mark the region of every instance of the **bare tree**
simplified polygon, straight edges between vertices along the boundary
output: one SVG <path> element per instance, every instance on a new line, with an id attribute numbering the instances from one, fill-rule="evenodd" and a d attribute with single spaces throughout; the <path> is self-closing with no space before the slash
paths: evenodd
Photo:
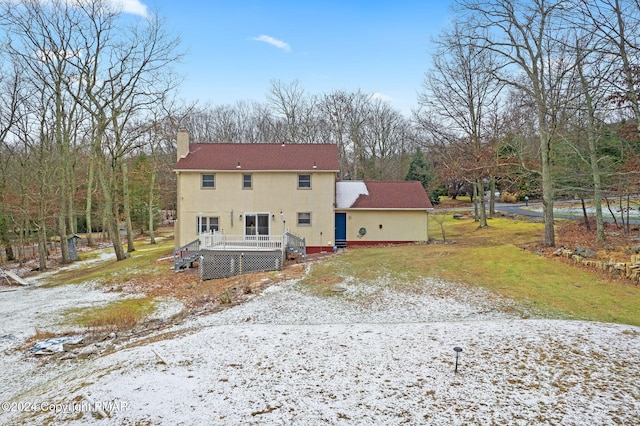
<path id="1" fill-rule="evenodd" d="M 304 92 L 298 80 L 286 84 L 278 80 L 271 81 L 271 88 L 267 95 L 267 100 L 274 114 L 270 117 L 273 130 L 282 143 L 299 143 L 302 137 L 302 127 L 301 123 L 306 103 Z"/>
<path id="2" fill-rule="evenodd" d="M 630 108 L 636 121 L 637 128 L 640 133 L 640 94 L 638 90 L 638 85 L 640 78 L 640 69 L 638 65 L 638 56 L 640 52 L 640 2 L 636 0 L 576 0 L 576 15 L 585 18 L 581 23 L 581 27 L 590 32 L 595 39 L 599 52 L 606 54 L 601 60 L 610 60 L 613 66 L 609 75 L 615 77 L 609 81 L 617 87 L 611 95 L 619 104 Z"/>
<path id="3" fill-rule="evenodd" d="M 476 218 L 480 223 L 480 227 L 487 227 L 487 219 L 484 192 L 484 180 L 488 177 L 490 168 L 494 166 L 495 156 L 490 154 L 488 142 L 489 136 L 485 134 L 489 110 L 498 103 L 498 97 L 503 86 L 494 76 L 494 71 L 502 66 L 497 61 L 495 52 L 474 42 L 482 37 L 473 33 L 471 29 L 462 30 L 459 24 L 455 24 L 451 30 L 443 32 L 436 41 L 437 50 L 433 57 L 433 69 L 425 76 L 424 91 L 419 98 L 420 105 L 429 109 L 436 122 L 428 128 L 434 130 L 443 127 L 454 133 L 457 139 L 461 138 L 469 141 L 467 149 L 457 153 L 458 163 L 474 187 L 474 198 L 476 209 Z"/>
<path id="4" fill-rule="evenodd" d="M 566 57 L 569 44 L 566 39 L 567 35 L 562 18 L 570 1 L 560 0 L 457 0 L 461 13 L 469 15 L 469 21 L 464 24 L 469 28 L 477 28 L 482 36 L 477 41 L 478 45 L 497 54 L 504 65 L 494 73 L 495 77 L 505 84 L 518 88 L 534 101 L 540 147 L 543 211 L 545 227 L 543 243 L 547 246 L 555 246 L 554 209 L 553 151 L 554 131 L 559 118 L 559 111 L 564 101 L 567 75 L 571 73 L 576 63 Z"/>
<path id="5" fill-rule="evenodd" d="M 8 138 L 17 121 L 19 120 L 19 106 L 22 101 L 21 84 L 21 74 L 19 69 L 15 67 L 15 64 L 0 62 L 0 76 L 0 242 L 4 247 L 6 259 L 11 262 L 15 259 L 15 255 L 11 243 L 9 230 L 12 225 L 10 218 L 6 199 L 9 171 L 12 160 L 12 152 L 8 144 Z"/>
<path id="6" fill-rule="evenodd" d="M 365 178 L 366 150 L 364 141 L 370 109 L 371 95 L 360 91 L 352 92 L 336 91 L 324 96 L 321 104 L 321 108 L 324 122 L 329 124 L 331 142 L 337 143 L 340 156 L 342 173 L 344 178 L 355 180 Z"/>
<path id="7" fill-rule="evenodd" d="M 593 197 L 596 216 L 596 241 L 601 244 L 605 239 L 602 207 L 603 195 L 602 181 L 603 169 L 605 159 L 600 157 L 598 147 L 599 134 L 603 124 L 602 113 L 607 104 L 608 85 L 606 77 L 609 73 L 610 65 L 598 51 L 597 45 L 589 43 L 585 46 L 582 45 L 582 40 L 578 39 L 576 45 L 577 72 L 580 92 L 578 114 L 578 125 L 586 134 L 588 156 L 582 160 L 590 165 L 593 188 Z M 588 36 L 587 40 L 592 39 Z"/>
<path id="8" fill-rule="evenodd" d="M 79 107 L 67 93 L 65 89 L 72 77 L 67 58 L 81 54 L 74 48 L 73 40 L 78 14 L 76 8 L 66 2 L 56 0 L 50 3 L 27 0 L 19 2 L 9 2 L 4 4 L 2 16 L 9 39 L 5 49 L 12 59 L 21 65 L 30 84 L 41 92 L 41 105 L 31 102 L 35 114 L 43 114 L 53 125 L 51 129 L 47 129 L 45 138 L 52 137 L 55 142 L 55 151 L 50 153 L 56 158 L 57 166 L 50 170 L 56 177 L 50 181 L 57 183 L 58 200 L 57 229 L 61 241 L 65 242 L 69 232 L 75 232 L 74 191 L 75 187 L 73 153 L 79 120 Z M 69 252 L 66 244 L 62 244 L 62 263 L 70 262 Z"/>
<path id="9" fill-rule="evenodd" d="M 133 149 L 132 144 L 122 138 L 119 129 L 123 129 L 134 115 L 160 99 L 176 87 L 178 81 L 171 72 L 171 64 L 178 60 L 182 54 L 178 51 L 179 39 L 170 36 L 165 32 L 163 23 L 154 14 L 145 20 L 134 19 L 130 27 L 120 20 L 121 13 L 102 0 L 77 4 L 81 17 L 79 28 L 75 34 L 76 48 L 84 54 L 67 58 L 68 63 L 74 68 L 77 78 L 66 86 L 69 91 L 80 86 L 81 93 L 74 98 L 91 116 L 95 127 L 92 152 L 96 159 L 96 167 L 106 210 L 106 224 L 118 261 L 126 258 L 119 235 L 119 211 L 116 199 L 119 175 L 123 158 Z"/>
<path id="10" fill-rule="evenodd" d="M 366 124 L 367 130 L 364 135 L 363 143 L 367 158 L 367 166 L 364 173 L 367 179 L 390 180 L 396 180 L 403 179 L 408 168 L 409 157 L 413 147 L 414 136 L 408 121 L 387 102 L 376 98 L 371 98 Z"/>

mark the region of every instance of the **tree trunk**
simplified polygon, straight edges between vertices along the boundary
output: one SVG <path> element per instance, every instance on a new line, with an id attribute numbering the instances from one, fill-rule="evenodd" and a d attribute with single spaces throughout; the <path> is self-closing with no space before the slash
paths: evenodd
<path id="1" fill-rule="evenodd" d="M 7 262 L 11 262 L 15 260 L 15 256 L 8 233 L 8 226 L 6 217 L 0 217 L 0 241 L 4 247 Z"/>
<path id="2" fill-rule="evenodd" d="M 619 229 L 619 225 L 618 225 L 615 213 L 612 210 L 610 202 L 608 198 L 606 197 L 604 197 L 604 199 L 607 205 L 607 208 L 609 212 L 613 219 L 616 229 Z"/>
<path id="3" fill-rule="evenodd" d="M 591 231 L 591 227 L 590 225 L 588 216 L 584 199 L 584 197 L 580 197 L 583 214 L 583 217 L 586 229 L 590 232 Z"/>
<path id="4" fill-rule="evenodd" d="M 47 268 L 47 240 L 46 235 L 45 214 L 44 201 L 45 200 L 41 199 L 38 204 L 38 248 L 39 270 L 44 272 Z"/>
<path id="5" fill-rule="evenodd" d="M 156 244 L 154 228 L 154 192 L 156 177 L 156 173 L 154 169 L 151 173 L 151 181 L 149 190 L 148 205 L 148 224 L 150 239 L 150 244 Z"/>
<path id="6" fill-rule="evenodd" d="M 477 222 L 479 221 L 479 203 L 478 190 L 477 181 L 472 184 L 472 188 L 471 201 L 473 205 L 474 209 L 474 221 Z"/>
<path id="7" fill-rule="evenodd" d="M 61 210 L 58 217 L 58 234 L 60 239 L 61 245 L 61 263 L 66 264 L 71 263 L 70 255 L 68 245 L 66 244 L 67 236 L 67 230 L 65 216 L 64 212 L 66 209 L 61 206 Z M 61 205 L 66 203 L 62 202 Z"/>
<path id="8" fill-rule="evenodd" d="M 554 215 L 554 200 L 555 192 L 552 171 L 551 140 L 548 131 L 540 129 L 541 154 L 543 208 L 544 228 L 544 235 L 543 244 L 548 247 L 555 247 Z M 544 123 L 544 117 L 539 117 L 538 123 Z"/>
<path id="9" fill-rule="evenodd" d="M 587 129 L 587 134 L 589 150 L 592 177 L 594 188 L 593 188 L 596 225 L 596 243 L 603 243 L 605 240 L 604 223 L 603 219 L 602 202 L 602 192 L 601 173 L 598 160 L 596 140 L 593 127 L 590 123 Z"/>
<path id="10" fill-rule="evenodd" d="M 94 162 L 92 157 L 90 160 L 88 176 L 86 201 L 85 214 L 86 228 L 87 242 L 88 246 L 93 247 L 95 244 L 92 231 L 92 194 L 93 190 L 94 170 Z"/>
<path id="11" fill-rule="evenodd" d="M 490 181 L 490 199 L 489 214 L 489 218 L 493 218 L 495 214 L 495 201 L 496 185 L 495 178 L 491 176 Z"/>
<path id="12" fill-rule="evenodd" d="M 480 223 L 479 226 L 481 228 L 485 228 L 488 226 L 487 223 L 486 206 L 484 194 L 484 188 L 483 181 L 481 177 L 477 177 L 474 185 L 476 194 L 476 198 L 477 212 L 479 216 L 478 219 Z"/>
<path id="13" fill-rule="evenodd" d="M 626 223 L 625 234 L 629 235 L 631 231 L 630 226 L 630 196 L 631 195 L 627 194 L 626 199 Z"/>
<path id="14" fill-rule="evenodd" d="M 75 199 L 74 195 L 77 188 L 75 183 L 75 179 L 70 174 L 69 179 L 70 185 L 69 185 L 68 208 L 68 218 L 69 222 L 68 231 L 71 236 L 77 234 L 77 220 L 75 212 Z"/>
<path id="15" fill-rule="evenodd" d="M 6 260 L 9 262 L 11 262 L 15 260 L 15 256 L 12 245 L 9 243 L 5 245 L 5 250 Z"/>
<path id="16" fill-rule="evenodd" d="M 125 159 L 121 165 L 122 174 L 123 202 L 124 216 L 126 225 L 127 245 L 127 252 L 131 252 L 135 251 L 134 242 L 134 236 L 133 232 L 131 219 L 130 198 L 130 193 L 128 179 L 128 166 Z"/>
<path id="17" fill-rule="evenodd" d="M 98 177 L 103 191 L 106 229 L 113 246 L 117 261 L 123 260 L 126 258 L 120 237 L 118 223 L 118 214 L 114 204 L 114 184 L 115 176 L 107 177 L 103 168 L 106 166 L 103 164 L 98 164 Z"/>
<path id="18" fill-rule="evenodd" d="M 623 232 L 626 236 L 628 230 L 628 226 L 626 222 L 624 211 L 623 202 L 623 197 L 624 196 L 620 195 L 618 200 L 619 204 L 619 209 L 621 220 Z"/>
<path id="19" fill-rule="evenodd" d="M 597 151 L 597 144 L 595 122 L 596 122 L 595 109 L 589 84 L 583 72 L 582 61 L 579 59 L 577 63 L 577 68 L 580 79 L 583 94 L 585 98 L 585 105 L 587 109 L 588 121 L 586 128 L 589 154 L 589 161 L 591 169 L 593 184 L 594 204 L 596 216 L 596 243 L 603 243 L 605 238 L 602 207 L 602 194 L 601 173 Z M 577 51 L 581 55 L 581 50 L 578 46 Z M 589 225 L 587 220 L 587 227 Z"/>

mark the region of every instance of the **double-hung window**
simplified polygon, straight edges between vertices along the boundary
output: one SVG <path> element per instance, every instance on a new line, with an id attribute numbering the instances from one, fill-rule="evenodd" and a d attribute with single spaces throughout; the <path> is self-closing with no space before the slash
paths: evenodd
<path id="1" fill-rule="evenodd" d="M 298 177 L 298 189 L 311 189 L 311 175 L 309 174 L 299 174 Z"/>
<path id="2" fill-rule="evenodd" d="M 242 189 L 252 189 L 252 175 L 250 174 L 243 174 L 242 177 Z"/>
<path id="3" fill-rule="evenodd" d="M 219 231 L 219 217 L 205 217 L 199 216 L 196 218 L 197 222 L 197 226 L 198 234 L 216 231 Z"/>
<path id="4" fill-rule="evenodd" d="M 202 174 L 201 177 L 201 188 L 204 189 L 214 189 L 215 187 L 215 175 L 213 174 Z"/>
<path id="5" fill-rule="evenodd" d="M 301 212 L 297 213 L 297 224 L 300 226 L 310 226 L 311 224 L 311 213 L 309 212 Z"/>

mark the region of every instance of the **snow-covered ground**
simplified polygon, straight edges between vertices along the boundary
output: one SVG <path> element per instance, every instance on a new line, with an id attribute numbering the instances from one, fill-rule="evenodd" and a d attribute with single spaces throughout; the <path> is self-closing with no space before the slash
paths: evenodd
<path id="1" fill-rule="evenodd" d="M 335 425 L 368 424 L 441 424 L 601 425 L 640 424 L 640 327 L 541 318 L 526 308 L 482 291 L 450 283 L 427 280 L 412 286 L 399 286 L 384 276 L 375 282 L 349 281 L 341 285 L 347 290 L 331 296 L 315 296 L 294 280 L 272 286 L 245 303 L 211 315 L 197 317 L 139 341 L 126 343 L 109 355 L 41 364 L 32 358 L 8 349 L 1 356 L 0 424 L 78 424 L 131 425 L 272 424 Z M 456 374 L 454 346 L 462 348 Z"/>

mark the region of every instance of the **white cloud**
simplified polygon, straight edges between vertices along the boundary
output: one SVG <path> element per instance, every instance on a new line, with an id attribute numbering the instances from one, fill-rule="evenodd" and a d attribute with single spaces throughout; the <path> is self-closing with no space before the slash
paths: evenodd
<path id="1" fill-rule="evenodd" d="M 374 100 L 378 100 L 383 102 L 390 103 L 393 101 L 392 97 L 383 94 L 379 92 L 376 92 L 371 95 L 371 99 Z"/>
<path id="2" fill-rule="evenodd" d="M 287 52 L 291 51 L 289 44 L 285 42 L 266 35 L 261 35 L 257 37 L 253 37 L 251 40 L 264 42 L 283 50 Z"/>
<path id="3" fill-rule="evenodd" d="M 146 18 L 148 14 L 147 10 L 147 6 L 142 3 L 138 0 L 111 0 L 114 5 L 122 10 L 123 12 L 138 15 Z"/>
<path id="4" fill-rule="evenodd" d="M 44 50 L 40 50 L 36 52 L 37 58 L 44 62 L 55 62 L 75 57 L 80 58 L 82 57 L 82 51 L 71 52 L 73 51 L 66 51 Z"/>
<path id="5" fill-rule="evenodd" d="M 122 12 L 141 16 L 146 18 L 148 15 L 147 6 L 143 4 L 140 0 L 107 0 L 106 3 L 113 7 L 117 10 Z M 91 0 L 65 0 L 66 5 L 72 6 L 84 5 L 89 4 Z M 44 4 L 51 4 L 50 0 L 39 0 Z M 17 3 L 17 0 L 9 0 L 15 3 Z"/>

